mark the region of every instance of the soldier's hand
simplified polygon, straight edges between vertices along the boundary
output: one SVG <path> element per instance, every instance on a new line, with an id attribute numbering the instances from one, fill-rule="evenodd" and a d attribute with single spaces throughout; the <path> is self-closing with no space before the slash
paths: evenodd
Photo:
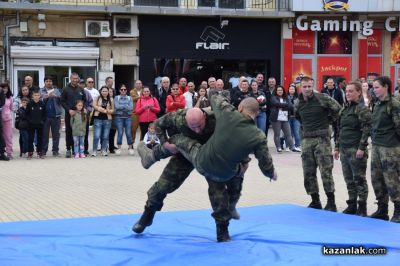
<path id="1" fill-rule="evenodd" d="M 335 160 L 338 160 L 340 155 L 339 156 L 339 151 L 337 150 L 335 150 L 333 156 Z"/>
<path id="2" fill-rule="evenodd" d="M 358 149 L 356 153 L 356 158 L 358 159 L 362 159 L 364 157 L 364 153 L 366 153 L 362 150 Z"/>
<path id="3" fill-rule="evenodd" d="M 164 148 L 165 148 L 170 152 L 173 154 L 175 154 L 179 151 L 178 150 L 175 144 L 172 144 L 168 142 L 166 142 L 163 144 Z"/>

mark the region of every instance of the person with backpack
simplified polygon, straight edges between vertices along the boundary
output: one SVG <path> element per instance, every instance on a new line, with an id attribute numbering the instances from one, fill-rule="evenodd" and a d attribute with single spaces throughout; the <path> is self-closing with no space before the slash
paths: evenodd
<path id="1" fill-rule="evenodd" d="M 342 212 L 346 214 L 355 214 L 361 216 L 367 216 L 367 208 L 368 186 L 366 178 L 366 172 L 368 156 L 367 146 L 371 128 L 371 113 L 369 109 L 362 101 L 362 84 L 359 82 L 350 82 L 346 87 L 346 97 L 348 104 L 339 112 L 338 127 L 338 138 L 335 147 L 334 157 L 337 161 L 340 158 L 342 165 L 342 170 L 348 192 L 349 198 L 346 202 L 348 207 Z"/>
<path id="2" fill-rule="evenodd" d="M 298 99 L 295 101 L 294 110 L 295 117 L 300 120 L 302 125 L 301 129 L 302 139 L 302 162 L 304 179 L 304 183 L 307 194 L 311 195 L 312 201 L 308 207 L 318 209 L 323 209 L 319 197 L 319 190 L 316 172 L 318 167 L 320 170 L 324 189 L 328 199 L 327 203 L 324 209 L 330 211 L 337 211 L 334 194 L 335 188 L 332 174 L 333 164 L 333 159 L 329 127 L 331 123 L 336 121 L 342 107 L 336 101 L 326 94 L 314 93 L 313 89 L 314 85 L 310 77 L 303 77 L 300 83 L 300 87 L 302 92 Z"/>
<path id="3" fill-rule="evenodd" d="M 136 114 L 139 115 L 139 123 L 141 131 L 140 140 L 141 141 L 142 141 L 150 123 L 154 122 L 157 118 L 157 113 L 160 112 L 160 107 L 158 102 L 156 98 L 151 95 L 149 87 L 144 86 L 142 91 L 142 95 L 139 99 L 136 104 Z"/>
<path id="4" fill-rule="evenodd" d="M 373 89 L 377 99 L 374 105 L 372 115 L 372 129 L 371 138 L 372 142 L 371 161 L 371 180 L 375 195 L 378 202 L 378 209 L 370 217 L 389 221 L 388 210 L 389 197 L 394 204 L 394 212 L 390 222 L 400 223 L 400 178 L 399 180 L 400 167 L 400 102 L 391 95 L 392 87 L 392 83 L 389 77 L 385 76 L 374 78 L 373 85 Z"/>
<path id="5" fill-rule="evenodd" d="M 124 130 L 126 136 L 128 147 L 128 151 L 130 155 L 134 155 L 133 143 L 131 127 L 132 127 L 132 119 L 131 119 L 133 107 L 133 102 L 131 97 L 127 95 L 127 87 L 123 83 L 120 87 L 119 92 L 120 94 L 114 98 L 115 110 L 114 114 L 117 128 L 117 145 L 118 149 L 114 151 L 116 155 L 121 155 L 121 149 L 122 141 Z"/>

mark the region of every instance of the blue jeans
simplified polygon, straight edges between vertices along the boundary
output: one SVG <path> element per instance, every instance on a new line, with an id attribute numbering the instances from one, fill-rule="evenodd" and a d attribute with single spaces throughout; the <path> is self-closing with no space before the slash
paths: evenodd
<path id="1" fill-rule="evenodd" d="M 133 144 L 132 135 L 132 131 L 131 129 L 132 125 L 132 121 L 131 117 L 125 118 L 116 117 L 115 120 L 117 128 L 117 145 L 122 145 L 122 141 L 124 130 L 126 136 L 128 146 Z"/>
<path id="2" fill-rule="evenodd" d="M 84 142 L 85 136 L 73 136 L 74 144 L 74 151 L 75 155 L 83 154 L 84 152 Z"/>
<path id="3" fill-rule="evenodd" d="M 264 133 L 266 130 L 266 112 L 262 111 L 260 111 L 258 116 L 256 117 L 256 121 L 257 127 L 263 131 Z"/>
<path id="4" fill-rule="evenodd" d="M 292 136 L 294 139 L 295 143 L 295 147 L 299 147 L 301 146 L 300 129 L 300 124 L 299 120 L 298 120 L 294 118 L 290 118 L 289 120 L 291 131 Z"/>
<path id="5" fill-rule="evenodd" d="M 100 137 L 102 138 L 101 145 L 101 150 L 103 151 L 107 151 L 109 134 L 111 126 L 111 120 L 103 120 L 94 118 L 94 128 L 93 147 L 93 152 L 95 153 L 97 148 Z"/>

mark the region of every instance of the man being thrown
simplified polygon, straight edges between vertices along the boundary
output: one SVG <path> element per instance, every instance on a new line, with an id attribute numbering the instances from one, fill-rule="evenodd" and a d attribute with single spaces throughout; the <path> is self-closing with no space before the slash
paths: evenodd
<path id="1" fill-rule="evenodd" d="M 259 107 L 258 102 L 253 98 L 246 98 L 239 104 L 238 111 L 221 96 L 213 96 L 211 100 L 211 104 L 216 120 L 216 127 L 214 133 L 208 141 L 203 145 L 196 140 L 187 137 L 179 134 L 171 137 L 170 142 L 175 144 L 179 151 L 186 159 L 190 161 L 199 173 L 205 176 L 207 180 L 212 180 L 218 182 L 226 182 L 242 170 L 243 164 L 240 164 L 247 158 L 250 153 L 254 153 L 259 162 L 259 166 L 263 174 L 276 181 L 277 177 L 268 149 L 265 134 L 256 127 L 254 120 L 258 113 Z"/>
<path id="2" fill-rule="evenodd" d="M 187 136 L 197 139 L 201 143 L 205 143 L 211 136 L 214 131 L 215 125 L 215 118 L 213 113 L 203 111 L 198 108 L 192 108 L 190 109 L 180 109 L 175 112 L 169 113 L 156 120 L 155 124 L 158 138 L 159 137 L 161 144 L 154 147 L 153 150 L 147 148 L 145 144 L 141 142 L 138 146 L 138 152 L 142 159 L 143 166 L 147 169 L 158 160 L 172 156 L 157 182 L 147 191 L 148 197 L 144 212 L 139 220 L 133 227 L 134 233 L 142 233 L 146 227 L 151 225 L 156 211 L 160 211 L 163 205 L 163 201 L 168 194 L 178 189 L 190 174 L 195 167 L 179 153 L 176 153 L 176 149 L 175 145 L 168 142 L 167 135 L 172 136 L 175 134 L 182 133 Z M 224 183 L 207 180 L 209 187 L 208 192 L 213 211 L 212 215 L 216 221 L 217 227 L 217 240 L 221 242 L 224 241 L 229 241 L 228 225 L 231 218 L 239 219 L 239 215 L 234 208 L 239 199 L 243 180 L 243 175 L 237 175 L 228 182 Z"/>

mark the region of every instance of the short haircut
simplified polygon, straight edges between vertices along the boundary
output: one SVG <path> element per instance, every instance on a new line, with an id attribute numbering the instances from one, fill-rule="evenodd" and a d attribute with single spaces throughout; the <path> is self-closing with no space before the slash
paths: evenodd
<path id="1" fill-rule="evenodd" d="M 48 75 L 44 77 L 44 83 L 46 80 L 50 80 L 53 81 L 53 77 Z"/>
<path id="2" fill-rule="evenodd" d="M 301 78 L 300 82 L 304 82 L 302 81 L 307 82 L 314 80 L 310 78 L 311 77 L 305 76 Z"/>
<path id="3" fill-rule="evenodd" d="M 24 96 L 21 100 L 21 102 L 29 102 L 30 101 L 29 98 L 25 97 Z"/>
<path id="4" fill-rule="evenodd" d="M 259 111 L 259 104 L 257 100 L 255 98 L 251 97 L 247 97 L 240 102 L 239 106 L 241 106 L 247 111 L 253 114 L 257 114 Z"/>
<path id="5" fill-rule="evenodd" d="M 114 78 L 113 77 L 109 76 L 105 79 L 105 82 L 109 82 L 107 81 Z"/>

